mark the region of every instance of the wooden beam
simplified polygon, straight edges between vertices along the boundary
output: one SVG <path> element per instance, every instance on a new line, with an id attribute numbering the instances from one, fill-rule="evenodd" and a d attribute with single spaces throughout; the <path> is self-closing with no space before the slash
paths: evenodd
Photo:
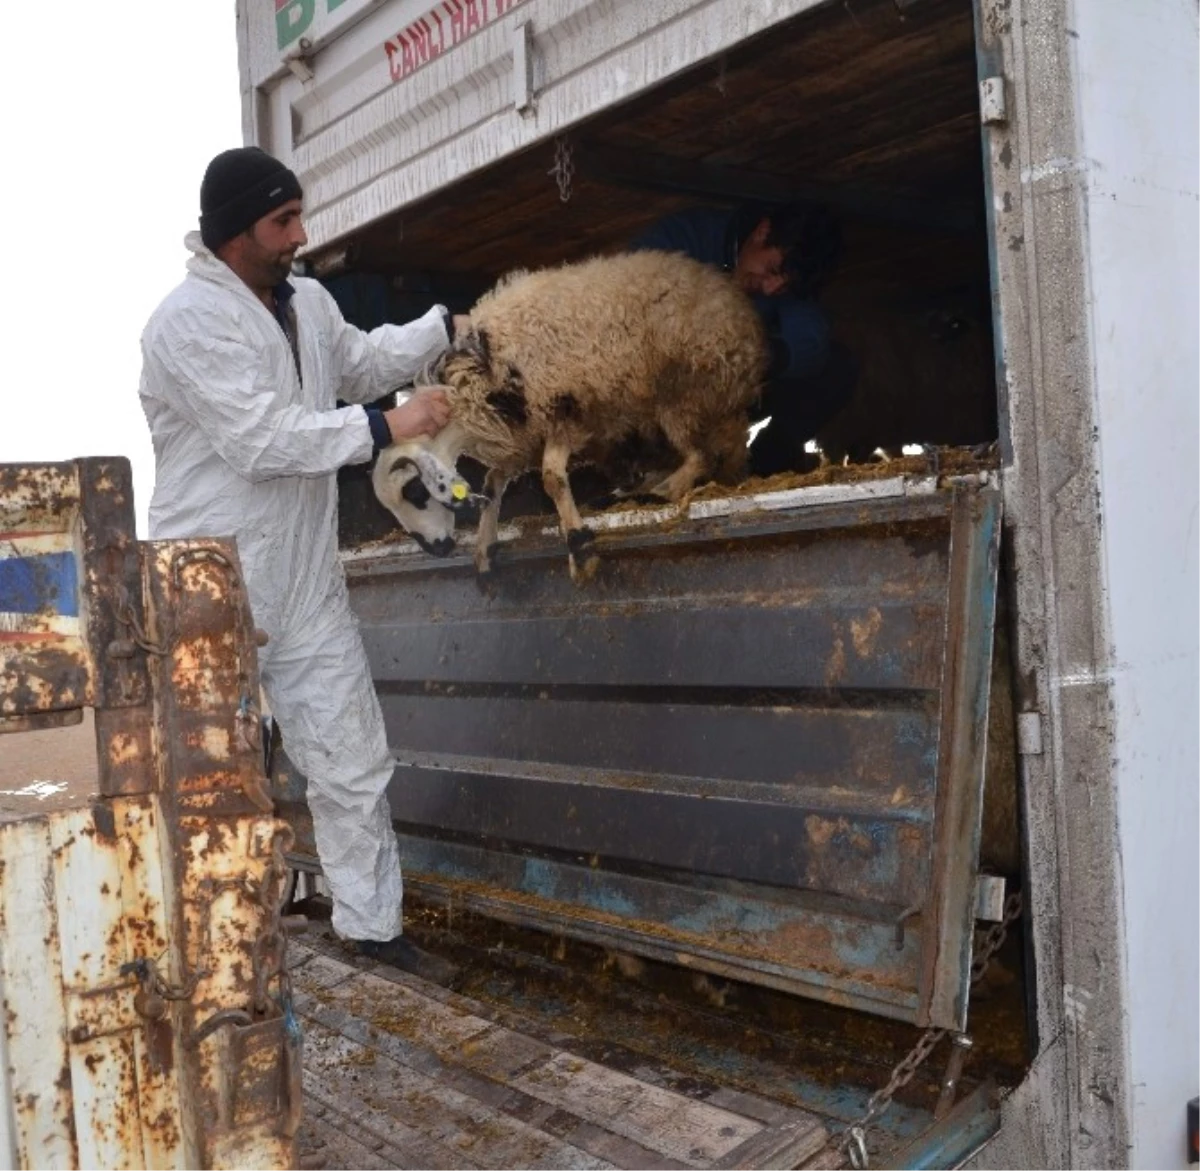
<path id="1" fill-rule="evenodd" d="M 780 176 L 665 155 L 611 148 L 595 142 L 582 142 L 575 151 L 575 163 L 579 170 L 597 182 L 618 186 L 680 193 L 727 202 L 747 201 L 778 205 L 797 200 L 823 203 L 842 212 L 912 228 L 948 234 L 962 234 L 978 228 L 980 213 L 969 202 L 917 199 L 884 191 L 794 181 Z"/>

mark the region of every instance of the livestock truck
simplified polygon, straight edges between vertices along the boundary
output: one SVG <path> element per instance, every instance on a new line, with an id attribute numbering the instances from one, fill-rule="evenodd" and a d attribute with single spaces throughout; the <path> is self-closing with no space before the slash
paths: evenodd
<path id="1" fill-rule="evenodd" d="M 1179 1167 L 1194 1159 L 1197 1074 L 1196 6 L 1183 0 L 625 0 L 238 0 L 244 137 L 290 163 L 304 183 L 309 245 L 302 262 L 361 328 L 412 317 L 436 301 L 462 312 L 505 271 L 619 250 L 656 217 L 687 206 L 821 200 L 842 219 L 846 251 L 822 304 L 860 371 L 852 403 L 816 436 L 817 470 L 695 495 L 680 508 L 593 509 L 601 571 L 577 588 L 536 484 L 507 498 L 497 571 L 481 584 L 469 553 L 432 559 L 398 533 L 359 469 L 342 472 L 340 528 L 347 578 L 398 764 L 390 795 L 406 873 L 407 929 L 465 973 L 453 992 L 350 957 L 328 933 L 303 779 L 259 719 L 253 624 L 229 542 L 137 543 L 121 460 L 7 470 L 2 484 L 3 714 L 14 745 L 93 710 L 96 785 L 36 816 L 21 785 L 0 835 L 10 1165 L 632 1166 Z"/>

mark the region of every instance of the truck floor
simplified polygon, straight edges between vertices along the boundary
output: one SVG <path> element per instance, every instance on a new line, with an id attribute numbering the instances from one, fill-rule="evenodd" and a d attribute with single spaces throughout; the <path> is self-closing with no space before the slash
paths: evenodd
<path id="1" fill-rule="evenodd" d="M 497 1012 L 485 1004 L 383 967 L 332 954 L 333 948 L 318 941 L 294 947 L 292 972 L 296 1005 L 304 1024 L 306 1119 L 299 1149 L 305 1166 L 329 1168 L 427 1168 L 788 1167 L 831 1165 L 821 1153 L 829 1133 L 816 1115 L 751 1094 L 690 1083 L 686 1092 L 668 1085 L 648 1066 L 636 1074 L 582 1057 L 562 1045 L 500 1022 Z"/>

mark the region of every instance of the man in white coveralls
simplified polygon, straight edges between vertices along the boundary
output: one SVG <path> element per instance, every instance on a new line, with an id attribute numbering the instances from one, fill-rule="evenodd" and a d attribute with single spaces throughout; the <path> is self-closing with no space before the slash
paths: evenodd
<path id="1" fill-rule="evenodd" d="M 406 326 L 385 325 L 367 334 L 345 323 L 331 295 L 315 280 L 289 277 L 296 250 L 305 244 L 300 185 L 292 171 L 257 147 L 225 151 L 210 162 L 201 185 L 200 231 L 188 234 L 187 276 L 154 312 L 143 332 L 140 395 L 156 454 L 156 480 L 149 516 L 151 538 L 235 537 L 256 624 L 269 638 L 259 657 L 263 686 L 290 756 L 306 777 L 318 851 L 333 897 L 333 928 L 365 954 L 443 984 L 453 979 L 454 967 L 402 938 L 400 861 L 385 793 L 393 768 L 380 709 L 336 552 L 337 468 L 363 462 L 392 441 L 437 433 L 447 423 L 448 407 L 441 390 L 422 391 L 387 412 L 336 403 L 369 404 L 402 385 L 448 346 L 454 322 L 440 305 Z"/>

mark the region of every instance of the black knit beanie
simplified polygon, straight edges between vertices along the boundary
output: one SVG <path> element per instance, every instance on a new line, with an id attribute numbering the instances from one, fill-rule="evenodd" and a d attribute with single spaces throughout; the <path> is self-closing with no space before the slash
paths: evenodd
<path id="1" fill-rule="evenodd" d="M 214 252 L 222 245 L 286 202 L 302 197 L 302 190 L 296 175 L 282 163 L 257 147 L 230 149 L 216 156 L 207 167 L 201 186 L 200 199 L 201 204 L 200 231 L 205 246 Z"/>

